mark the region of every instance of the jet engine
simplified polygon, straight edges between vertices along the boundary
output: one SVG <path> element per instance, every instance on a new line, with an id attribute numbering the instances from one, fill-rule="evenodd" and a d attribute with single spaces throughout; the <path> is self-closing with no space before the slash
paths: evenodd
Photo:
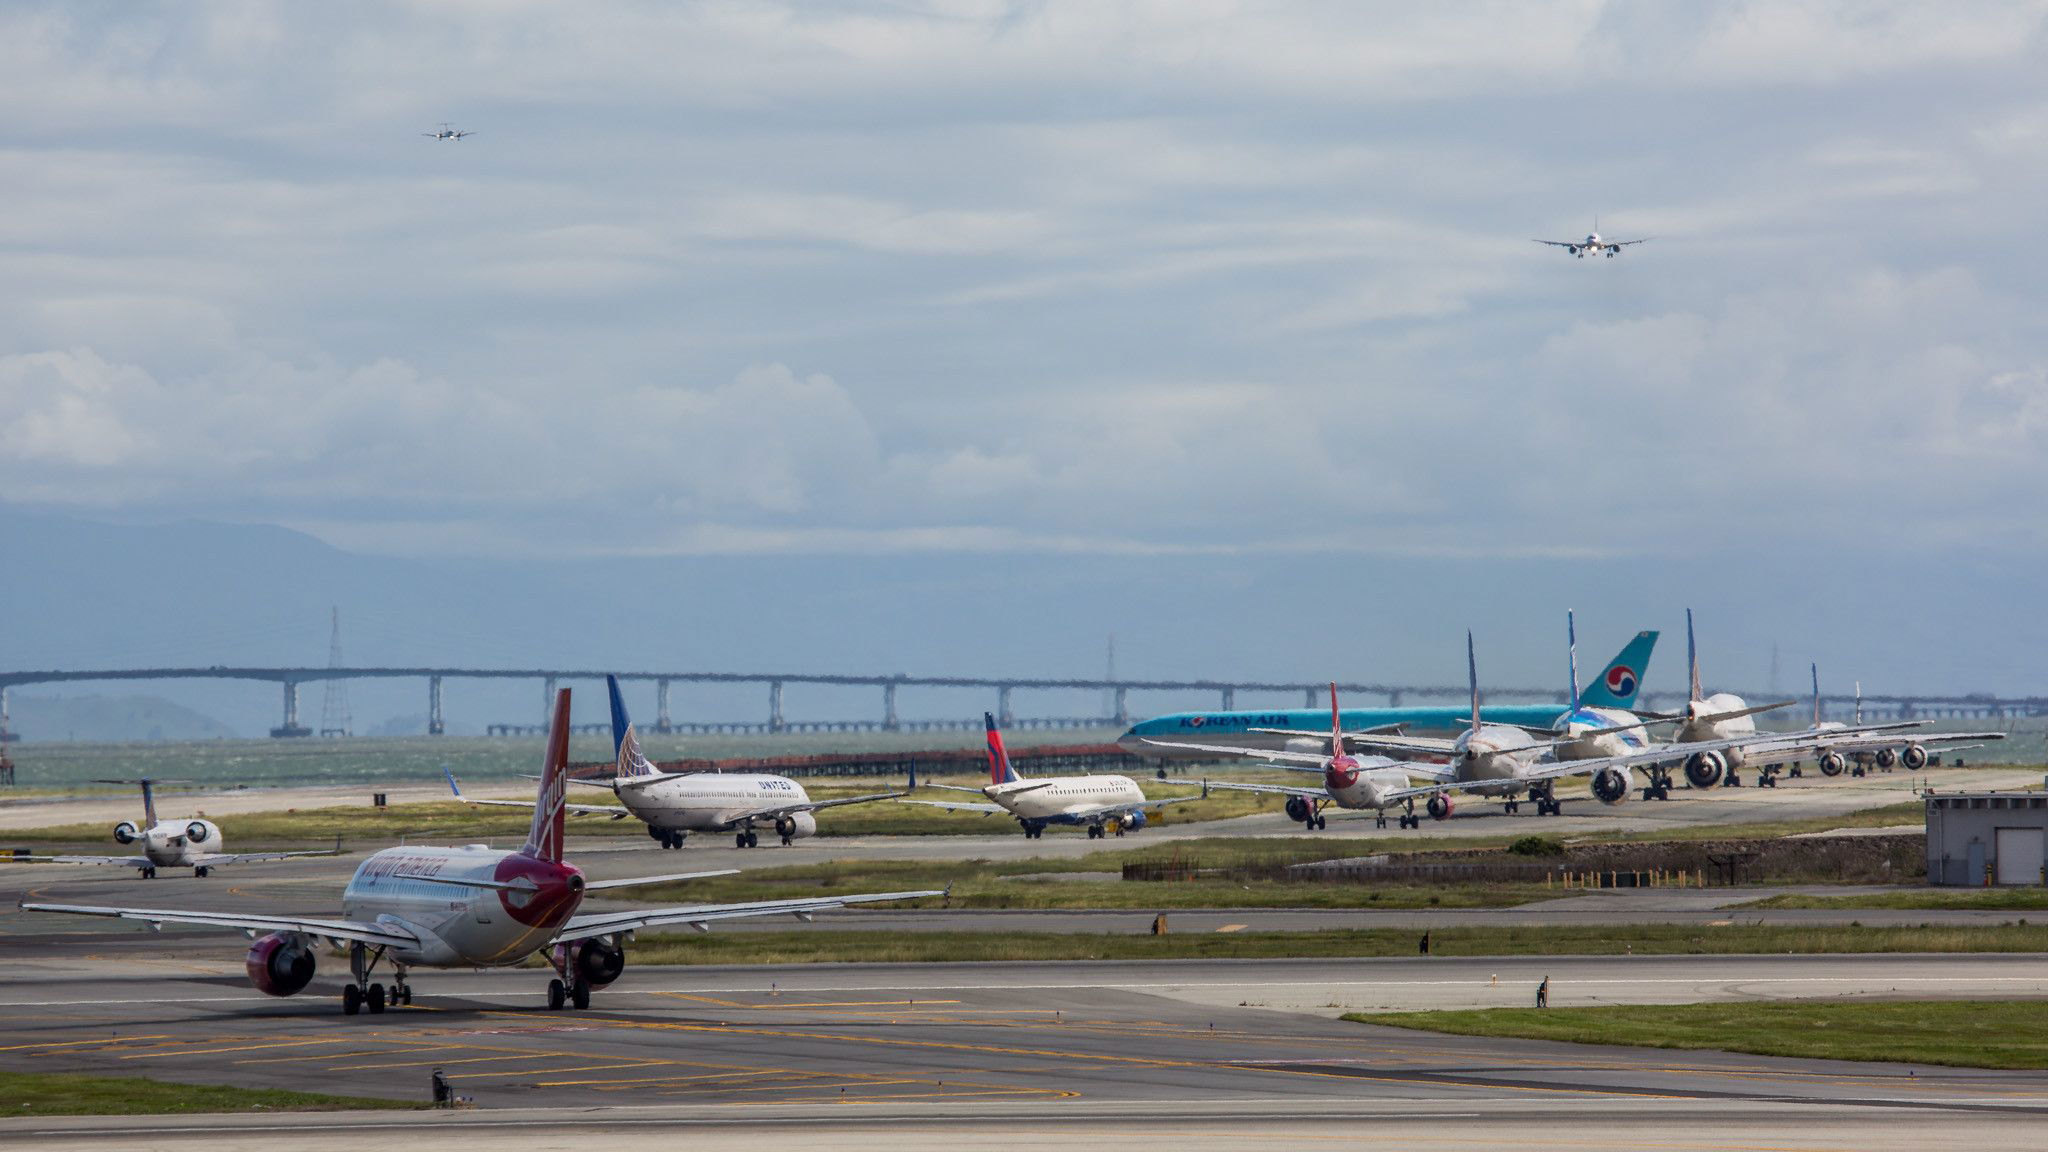
<path id="1" fill-rule="evenodd" d="M 1433 819 L 1440 820 L 1447 819 L 1455 810 L 1454 802 L 1448 794 L 1438 793 L 1429 799 L 1426 806 L 1429 814 Z"/>
<path id="2" fill-rule="evenodd" d="M 810 837 L 816 834 L 817 826 L 815 816 L 807 812 L 797 812 L 778 817 L 775 823 L 775 830 L 779 836 L 791 839 Z"/>
<path id="3" fill-rule="evenodd" d="M 1122 816 L 1121 821 L 1123 828 L 1127 831 L 1134 831 L 1142 829 L 1148 822 L 1146 814 L 1143 810 L 1134 810 Z"/>
<path id="4" fill-rule="evenodd" d="M 1307 798 L 1298 796 L 1290 796 L 1285 803 L 1284 809 L 1288 817 L 1297 822 L 1306 823 L 1312 819 L 1314 815 L 1313 805 Z"/>
<path id="5" fill-rule="evenodd" d="M 1930 757 L 1926 747 L 1916 744 L 1908 744 L 1899 754 L 1899 760 L 1906 768 L 1916 771 L 1924 768 L 1928 765 Z"/>
<path id="6" fill-rule="evenodd" d="M 185 831 L 188 842 L 195 844 L 204 844 L 211 833 L 211 826 L 204 822 L 195 820 L 189 823 Z"/>
<path id="7" fill-rule="evenodd" d="M 1609 805 L 1619 804 L 1628 798 L 1632 789 L 1631 773 L 1625 768 L 1610 767 L 1602 769 L 1594 775 L 1590 785 L 1593 795 L 1602 802 Z"/>
<path id="8" fill-rule="evenodd" d="M 132 822 L 124 822 L 116 825 L 113 831 L 113 837 L 117 843 L 125 845 L 135 842 L 139 837 L 138 829 Z"/>
<path id="9" fill-rule="evenodd" d="M 1692 754 L 1684 763 L 1684 771 L 1688 781 L 1694 788 L 1711 788 L 1721 780 L 1727 767 L 1725 758 L 1719 752 L 1709 751 Z"/>
<path id="10" fill-rule="evenodd" d="M 290 996 L 304 989 L 315 975 L 316 960 L 313 950 L 304 939 L 292 933 L 273 933 L 256 940 L 247 954 L 245 964 L 248 976 L 258 990 L 272 996 Z"/>
<path id="11" fill-rule="evenodd" d="M 591 987 L 602 988 L 613 982 L 623 973 L 625 962 L 623 947 L 614 941 L 600 938 L 579 941 L 571 945 L 570 964 L 574 973 Z"/>
<path id="12" fill-rule="evenodd" d="M 1840 753 L 1835 751 L 1827 751 L 1817 758 L 1817 765 L 1823 774 L 1830 777 L 1841 774 L 1847 766 L 1846 758 Z"/>
<path id="13" fill-rule="evenodd" d="M 1892 748 L 1887 747 L 1878 749 L 1874 756 L 1875 762 L 1879 767 L 1889 770 L 1897 763 L 1898 757 L 1896 753 Z"/>

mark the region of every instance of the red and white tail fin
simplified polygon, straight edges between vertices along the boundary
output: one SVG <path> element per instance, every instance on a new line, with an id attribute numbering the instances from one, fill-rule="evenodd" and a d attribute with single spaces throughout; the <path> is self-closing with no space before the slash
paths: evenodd
<path id="1" fill-rule="evenodd" d="M 1014 782 L 1021 779 L 1009 760 L 1002 738 L 999 726 L 993 714 L 985 712 L 985 724 L 991 785 Z"/>
<path id="2" fill-rule="evenodd" d="M 566 812 L 566 779 L 570 730 L 570 689 L 564 688 L 558 691 L 548 736 L 547 750 L 537 796 L 528 840 L 520 854 L 558 864 L 563 858 Z"/>

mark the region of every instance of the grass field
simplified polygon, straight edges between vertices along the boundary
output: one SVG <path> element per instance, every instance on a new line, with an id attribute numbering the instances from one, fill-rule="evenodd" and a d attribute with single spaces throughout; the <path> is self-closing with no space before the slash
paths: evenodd
<path id="1" fill-rule="evenodd" d="M 2007 911 L 2048 910 L 2048 889 L 2036 887 L 2012 888 L 1945 888 L 1930 887 L 1899 891 L 1856 893 L 1840 895 L 1785 893 L 1737 905 L 1742 909 L 1817 909 L 1840 910 L 1869 909 L 1911 910 L 1972 910 Z"/>
<path id="2" fill-rule="evenodd" d="M 2048 1001 L 1778 1002 L 1667 1006 L 1638 1006 L 1351 1014 L 1346 1020 L 1455 1034 L 1678 1049 L 1711 1049 L 1789 1057 L 1898 1062 L 2004 1069 L 2048 1069 Z"/>
<path id="3" fill-rule="evenodd" d="M 213 1085 L 191 1085 L 138 1078 L 0 1071 L 0 1117 L 52 1115 L 127 1115 L 272 1111 L 325 1111 L 418 1108 L 421 1103 L 272 1089 L 250 1089 Z"/>
<path id="4" fill-rule="evenodd" d="M 1300 932 L 1172 933 L 1165 934 L 811 931 L 647 934 L 629 946 L 630 964 L 737 964 L 1216 958 L 1314 958 L 1415 956 L 1419 937 L 1411 930 L 1373 929 Z M 1588 925 L 1547 927 L 1448 927 L 1431 930 L 1433 954 L 1443 956 L 1863 953 L 2034 952 L 2048 950 L 2048 927 L 2015 925 L 1947 927 Z"/>

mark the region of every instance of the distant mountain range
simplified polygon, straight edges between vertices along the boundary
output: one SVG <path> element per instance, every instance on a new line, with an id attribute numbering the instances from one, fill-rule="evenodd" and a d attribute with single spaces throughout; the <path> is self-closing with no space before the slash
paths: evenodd
<path id="1" fill-rule="evenodd" d="M 237 733 L 213 717 L 153 695 L 34 696 L 16 692 L 10 694 L 11 730 L 25 741 L 105 741 L 206 740 L 234 737 Z"/>
<path id="2" fill-rule="evenodd" d="M 1683 610 L 1698 609 L 1703 667 L 1710 688 L 1769 689 L 1776 646 L 1778 689 L 1802 695 L 1807 661 L 1819 660 L 1824 686 L 1842 692 L 1859 678 L 1870 691 L 2048 693 L 2048 616 L 2034 611 L 2048 580 L 2019 558 L 1874 547 L 1868 554 L 1489 558 L 1376 555 L 1365 552 L 1144 555 L 964 553 L 599 557 L 427 560 L 353 554 L 284 527 L 196 522 L 118 524 L 65 515 L 0 508 L 0 669 L 327 663 L 330 607 L 338 606 L 349 663 L 1097 677 L 1108 635 L 1116 633 L 1117 669 L 1126 676 L 1462 683 L 1465 629 L 1475 630 L 1482 681 L 1563 687 L 1565 608 L 1576 608 L 1584 656 L 1597 662 L 1639 628 L 1665 632 L 1644 685 L 1669 691 L 1683 684 Z M 249 736 L 266 732 L 281 716 L 274 684 L 193 681 L 30 688 L 15 691 L 17 726 L 30 729 L 24 693 L 72 697 L 138 691 Z M 538 682 L 448 682 L 446 708 L 451 727 L 539 721 L 544 703 Z M 426 711 L 426 685 L 411 680 L 349 684 L 352 730 Z M 767 694 L 757 686 L 676 686 L 676 719 L 764 718 Z M 791 686 L 784 704 L 792 719 L 878 717 L 879 692 Z M 904 716 L 973 717 L 996 704 L 991 693 L 910 689 L 898 698 Z M 1095 715 L 1100 694 L 1031 692 L 1014 699 L 1019 714 Z M 1210 693 L 1134 695 L 1138 713 L 1215 705 Z M 326 693 L 310 683 L 300 696 L 300 722 L 320 728 Z M 603 692 L 577 684 L 578 722 L 604 720 Z M 634 685 L 634 712 L 652 716 L 652 688 Z M 1246 708 L 1301 701 L 1239 699 Z M 1228 524 L 1200 543 L 1228 542 Z"/>

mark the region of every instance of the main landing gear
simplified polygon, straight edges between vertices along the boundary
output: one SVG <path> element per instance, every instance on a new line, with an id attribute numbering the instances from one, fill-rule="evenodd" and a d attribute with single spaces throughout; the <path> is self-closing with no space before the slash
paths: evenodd
<path id="1" fill-rule="evenodd" d="M 736 832 L 735 843 L 736 848 L 753 848 L 758 846 L 758 835 L 753 829 L 749 828 Z"/>
<path id="2" fill-rule="evenodd" d="M 1042 838 L 1045 827 L 1044 823 L 1035 821 L 1020 821 L 1020 825 L 1027 839 L 1037 839 Z"/>
<path id="3" fill-rule="evenodd" d="M 210 874 L 210 867 L 202 865 L 194 867 L 194 874 L 195 878 L 207 878 Z"/>
<path id="4" fill-rule="evenodd" d="M 141 878 L 146 879 L 154 879 L 156 876 L 156 868 L 153 866 L 146 866 L 141 869 Z"/>
<path id="5" fill-rule="evenodd" d="M 1561 802 L 1555 796 L 1553 787 L 1547 781 L 1539 789 L 1532 789 L 1530 795 L 1537 803 L 1537 815 L 1542 816 L 1561 816 Z"/>
<path id="6" fill-rule="evenodd" d="M 660 844 L 663 849 L 668 850 L 682 849 L 685 839 L 685 832 L 657 828 L 650 825 L 648 830 L 649 836 Z"/>
<path id="7" fill-rule="evenodd" d="M 1403 829 L 1420 829 L 1420 817 L 1417 812 L 1413 799 L 1409 799 L 1405 805 L 1405 809 L 1398 818 L 1399 827 Z M 1383 811 L 1380 820 L 1380 826 L 1384 827 L 1384 817 Z"/>
<path id="8" fill-rule="evenodd" d="M 1641 791 L 1642 798 L 1646 801 L 1653 800 L 1669 800 L 1672 782 L 1669 769 L 1660 767 L 1652 767 L 1647 770 L 1649 779 Z"/>
<path id="9" fill-rule="evenodd" d="M 386 950 L 381 946 L 375 948 L 356 942 L 350 949 L 351 972 L 354 982 L 344 986 L 342 993 L 342 1008 L 344 1015 L 354 1016 L 366 1010 L 371 1014 L 382 1014 L 388 1006 L 410 1006 L 413 997 L 403 967 L 395 965 L 393 983 L 388 992 L 384 984 L 371 982 L 371 975 Z"/>
<path id="10" fill-rule="evenodd" d="M 590 1004 L 591 988 L 589 984 L 581 980 L 573 980 L 567 983 L 558 977 L 550 980 L 548 991 L 548 1006 L 550 1010 L 561 1010 L 566 1005 L 571 1005 L 578 1010 L 587 1010 Z"/>

